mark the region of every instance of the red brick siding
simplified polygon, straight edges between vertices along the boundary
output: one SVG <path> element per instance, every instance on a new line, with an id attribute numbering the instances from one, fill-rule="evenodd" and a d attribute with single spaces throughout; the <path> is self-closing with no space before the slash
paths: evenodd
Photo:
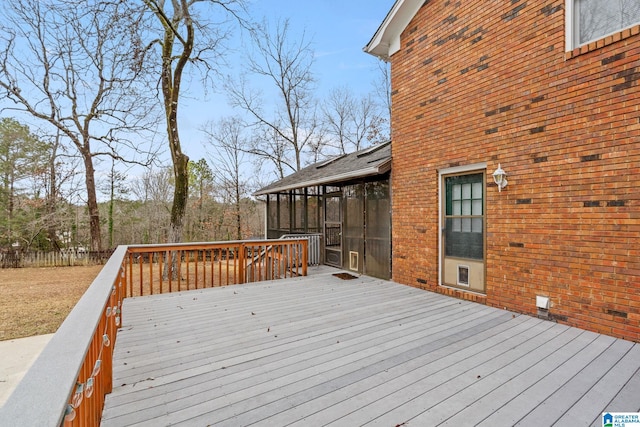
<path id="1" fill-rule="evenodd" d="M 535 315 L 535 295 L 548 295 L 553 305 L 549 313 L 560 322 L 640 342 L 640 39 L 639 26 L 601 43 L 565 54 L 564 0 L 544 1 L 433 0 L 426 2 L 401 37 L 401 49 L 392 56 L 393 200 L 393 279 L 399 282 Z M 486 297 L 438 287 L 439 169 L 487 162 L 486 221 Z M 509 185 L 499 194 L 490 175 L 500 163 L 508 174 Z"/>

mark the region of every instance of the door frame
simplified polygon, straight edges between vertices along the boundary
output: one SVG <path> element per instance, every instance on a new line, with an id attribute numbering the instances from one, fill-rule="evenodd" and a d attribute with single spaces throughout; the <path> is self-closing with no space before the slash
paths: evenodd
<path id="1" fill-rule="evenodd" d="M 327 193 L 323 195 L 323 239 L 325 243 L 324 248 L 324 256 L 325 264 L 336 267 L 342 268 L 343 256 L 342 252 L 343 250 L 343 211 L 342 213 L 343 208 L 342 191 Z M 327 206 L 326 201 L 330 198 L 334 198 L 338 200 L 339 222 L 332 221 L 328 221 L 326 212 Z M 330 240 L 328 234 L 329 224 L 333 230 L 337 226 L 339 230 L 338 233 L 340 243 L 338 247 L 332 246 L 330 250 L 327 244 Z M 339 258 L 338 264 L 330 262 L 329 253 L 333 253 L 338 254 Z"/>
<path id="2" fill-rule="evenodd" d="M 445 176 L 467 174 L 476 172 L 485 174 L 484 182 L 486 182 L 486 174 L 487 162 L 473 164 L 441 169 L 438 170 L 438 192 L 439 196 L 438 207 L 438 224 L 440 232 L 438 234 L 438 282 L 439 286 L 452 287 L 444 282 L 444 265 L 445 261 L 444 250 L 444 221 L 446 202 L 446 194 L 444 180 Z M 484 201 L 485 205 L 484 212 L 483 237 L 484 241 L 483 260 L 484 291 L 480 292 L 472 289 L 462 288 L 462 290 L 484 294 L 486 291 L 486 222 L 487 218 L 486 201 L 486 184 L 483 189 L 484 193 Z M 456 286 L 455 289 L 461 289 Z"/>

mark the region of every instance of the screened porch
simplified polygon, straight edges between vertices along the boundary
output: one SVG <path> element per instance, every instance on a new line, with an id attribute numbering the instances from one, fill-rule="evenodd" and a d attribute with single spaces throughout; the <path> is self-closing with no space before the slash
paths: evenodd
<path id="1" fill-rule="evenodd" d="M 295 235 L 307 235 L 319 239 L 320 245 L 321 263 L 362 274 L 385 279 L 391 278 L 391 197 L 390 190 L 391 168 L 391 143 L 385 143 L 367 149 L 314 164 L 266 187 L 254 194 L 266 197 L 266 238 L 274 239 Z"/>

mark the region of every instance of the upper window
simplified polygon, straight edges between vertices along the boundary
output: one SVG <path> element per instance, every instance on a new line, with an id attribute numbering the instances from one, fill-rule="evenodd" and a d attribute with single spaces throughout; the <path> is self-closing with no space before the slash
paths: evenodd
<path id="1" fill-rule="evenodd" d="M 571 26 L 572 24 L 571 36 L 572 48 L 580 46 L 633 26 L 640 23 L 640 0 L 569 0 L 573 2 Z"/>

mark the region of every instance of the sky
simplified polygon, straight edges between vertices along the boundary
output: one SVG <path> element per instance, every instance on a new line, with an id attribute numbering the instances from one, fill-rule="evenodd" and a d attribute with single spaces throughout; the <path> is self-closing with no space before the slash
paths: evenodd
<path id="1" fill-rule="evenodd" d="M 294 30 L 300 31 L 305 30 L 312 39 L 316 55 L 316 74 L 322 88 L 345 84 L 359 90 L 370 90 L 372 73 L 376 66 L 377 59 L 363 52 L 363 48 L 370 40 L 393 4 L 393 0 L 318 0 L 314 1 L 262 0 L 257 3 L 264 7 L 263 14 L 269 18 L 289 17 Z"/>
<path id="2" fill-rule="evenodd" d="M 374 91 L 374 83 L 380 76 L 378 59 L 363 52 L 363 48 L 370 40 L 396 0 L 248 0 L 251 4 L 250 13 L 252 21 L 260 21 L 264 18 L 273 26 L 280 20 L 289 19 L 291 36 L 304 35 L 315 54 L 312 70 L 316 83 L 318 100 L 322 100 L 335 88 L 348 87 L 357 97 Z M 204 90 L 197 76 L 183 78 L 183 84 L 179 110 L 179 129 L 183 152 L 196 162 L 202 158 L 209 160 L 207 150 L 212 149 L 205 143 L 206 137 L 201 130 L 207 122 L 212 122 L 236 114 L 229 105 L 225 93 Z M 104 157 L 94 159 L 97 181 L 105 180 L 111 165 Z M 146 171 L 141 167 L 120 164 L 115 167 L 133 179 Z M 164 137 L 158 136 L 162 149 L 158 161 L 165 166 L 170 166 L 170 154 Z M 231 55 L 231 69 L 225 70 L 225 74 L 239 75 L 242 54 Z M 20 121 L 36 128 L 42 123 L 28 115 L 14 115 Z M 231 45 L 230 53 L 240 49 L 241 36 L 234 34 L 236 45 Z M 163 129 L 165 125 L 159 125 L 159 131 Z M 217 89 L 223 89 L 221 83 Z"/>
<path id="3" fill-rule="evenodd" d="M 370 40 L 393 5 L 393 0 L 254 0 L 251 12 L 254 19 L 259 20 L 264 16 L 270 23 L 274 23 L 279 19 L 289 19 L 292 34 L 304 34 L 315 52 L 315 58 L 312 70 L 316 79 L 318 97 L 321 98 L 334 88 L 346 86 L 358 95 L 373 91 L 373 83 L 378 76 L 378 59 L 363 52 L 363 48 Z M 184 151 L 194 161 L 206 155 L 202 146 L 204 135 L 198 130 L 204 123 L 231 114 L 224 93 L 211 93 L 205 97 L 196 95 L 191 91 L 181 100 L 180 133 Z"/>

